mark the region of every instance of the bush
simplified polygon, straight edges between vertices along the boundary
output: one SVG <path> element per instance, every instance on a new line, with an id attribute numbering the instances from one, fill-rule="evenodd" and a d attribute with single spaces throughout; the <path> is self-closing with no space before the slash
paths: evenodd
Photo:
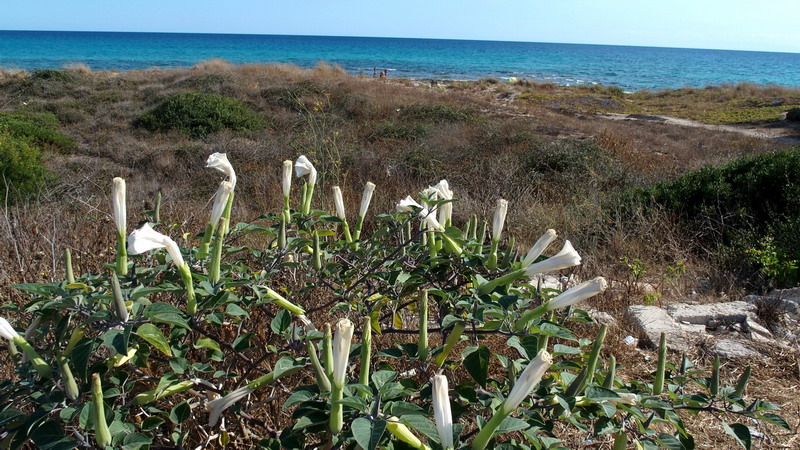
<path id="1" fill-rule="evenodd" d="M 452 122 L 465 122 L 469 121 L 473 118 L 474 114 L 470 111 L 440 104 L 434 105 L 416 105 L 408 107 L 401 112 L 401 118 L 408 120 L 414 120 L 431 122 L 435 123 Z"/>
<path id="2" fill-rule="evenodd" d="M 60 125 L 58 118 L 53 113 L 10 113 L 0 112 L 0 131 L 28 141 L 44 150 L 61 153 L 69 153 L 76 149 L 77 145 L 73 139 L 60 133 L 56 130 Z"/>
<path id="3" fill-rule="evenodd" d="M 57 70 L 51 69 L 35 69 L 31 74 L 31 79 L 36 80 L 45 80 L 61 82 L 69 82 L 74 81 L 74 77 L 70 74 L 64 71 Z"/>
<path id="4" fill-rule="evenodd" d="M 27 140 L 0 131 L 0 198 L 4 199 L 7 194 L 12 198 L 20 197 L 35 192 L 46 177 L 46 171 L 43 165 L 39 149 Z"/>
<path id="5" fill-rule="evenodd" d="M 27 361 L 18 353 L 7 355 L 16 372 L 0 383 L 4 448 L 70 448 L 95 444 L 100 448 L 193 447 L 206 444 L 221 418 L 227 418 L 218 442 L 240 448 L 442 449 L 517 449 L 562 447 L 577 435 L 620 448 L 694 448 L 694 439 L 682 421 L 681 410 L 709 411 L 719 419 L 745 422 L 725 424 L 739 442 L 751 442 L 750 425 L 757 420 L 790 429 L 771 403 L 746 397 L 749 368 L 734 387 L 722 385 L 718 361 L 711 373 L 694 367 L 687 356 L 668 365 L 666 336 L 662 333 L 656 372 L 616 376 L 617 360 L 600 356 L 607 326 L 599 326 L 594 339 L 579 339 L 572 330 L 593 322 L 587 312 L 570 306 L 604 291 L 605 279 L 590 280 L 553 300 L 554 290 L 532 286 L 529 276 L 578 265 L 578 254 L 567 245 L 559 255 L 537 262 L 524 260 L 497 235 L 491 245 L 479 229 L 478 217 L 445 228 L 421 215 L 421 207 L 404 206 L 402 212 L 369 211 L 366 229 L 351 213 L 352 235 L 345 219 L 314 208 L 313 189 L 306 183 L 304 205 L 294 210 L 290 194 L 283 209 L 228 228 L 230 210 L 209 226 L 198 248 L 185 233 L 186 249 L 150 228 L 137 230 L 127 239 L 135 249 L 143 242 L 147 249 L 129 265 L 124 252 L 117 252 L 116 274 L 84 274 L 75 279 L 70 267 L 65 280 L 15 285 L 27 299 L 25 317 L 37 323 L 24 339 L 0 322 L 0 333 L 28 356 Z M 177 236 L 179 227 L 163 223 L 156 226 Z M 447 201 L 428 200 L 428 208 L 441 208 Z M 439 184 L 436 192 L 447 199 L 449 188 Z M 117 237 L 124 250 L 125 233 Z"/>
<path id="6" fill-rule="evenodd" d="M 235 131 L 250 131 L 259 129 L 263 127 L 263 120 L 245 104 L 237 100 L 219 95 L 196 92 L 183 92 L 170 97 L 135 121 L 134 125 L 152 131 L 161 131 L 174 130 L 188 134 L 194 137 L 203 137 L 224 129 L 229 129 Z"/>
<path id="7" fill-rule="evenodd" d="M 763 237 L 772 236 L 775 246 L 787 252 L 787 257 L 794 259 L 800 258 L 800 148 L 788 151 L 778 152 L 743 158 L 719 168 L 707 167 L 687 174 L 672 181 L 638 191 L 641 200 L 648 204 L 663 205 L 678 215 L 703 246 L 725 246 L 737 253 L 748 248 L 758 247 Z"/>
<path id="8" fill-rule="evenodd" d="M 786 116 L 786 120 L 793 121 L 800 121 L 800 107 L 796 108 L 793 108 L 788 111 Z"/>

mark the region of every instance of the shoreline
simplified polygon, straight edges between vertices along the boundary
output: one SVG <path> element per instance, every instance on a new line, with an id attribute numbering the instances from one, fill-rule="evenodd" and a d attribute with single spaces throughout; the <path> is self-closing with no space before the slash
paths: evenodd
<path id="1" fill-rule="evenodd" d="M 386 76 L 387 81 L 406 81 L 419 85 L 431 84 L 478 83 L 484 82 L 513 84 L 518 83 L 572 89 L 600 89 L 605 88 L 620 89 L 623 94 L 635 94 L 639 92 L 665 92 L 692 89 L 701 90 L 708 89 L 734 87 L 741 85 L 752 86 L 761 89 L 775 88 L 792 90 L 800 89 L 800 85 L 788 85 L 773 83 L 759 83 L 745 80 L 733 81 L 702 85 L 686 85 L 679 87 L 654 87 L 629 90 L 618 85 L 586 80 L 568 80 L 569 82 L 558 81 L 559 76 L 542 77 L 530 77 L 488 74 L 484 76 L 470 78 L 462 78 L 426 76 Z M 354 78 L 380 78 L 371 76 L 363 70 L 349 70 L 338 64 L 320 60 L 312 66 L 300 65 L 292 63 L 269 62 L 265 63 L 255 62 L 236 63 L 220 58 L 207 58 L 186 66 L 154 66 L 124 69 L 94 69 L 87 63 L 78 61 L 66 63 L 56 67 L 45 66 L 27 69 L 19 67 L 0 65 L 0 80 L 43 70 L 54 70 L 67 72 L 74 71 L 85 73 L 115 75 L 119 74 L 141 72 L 161 72 L 202 70 L 206 65 L 227 66 L 231 69 L 246 67 L 277 68 L 287 67 L 294 70 L 311 71 L 321 66 L 340 71 Z M 400 70 L 395 68 L 383 68 L 390 73 Z"/>

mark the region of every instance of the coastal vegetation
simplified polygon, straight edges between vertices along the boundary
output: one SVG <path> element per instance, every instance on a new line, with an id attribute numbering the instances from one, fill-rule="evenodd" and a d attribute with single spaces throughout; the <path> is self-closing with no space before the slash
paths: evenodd
<path id="1" fill-rule="evenodd" d="M 9 319 L 19 331 L 40 315 L 45 324 L 30 338 L 55 369 L 71 332 L 87 324 L 70 358 L 79 396 L 50 421 L 46 409 L 66 401 L 57 381 L 39 402 L 38 439 L 58 427 L 77 431 L 66 439 L 104 434 L 93 417 L 104 410 L 115 445 L 142 446 L 149 436 L 159 444 L 291 446 L 292 439 L 323 439 L 330 422 L 330 398 L 306 351 L 307 342 L 325 341 L 324 323 L 367 316 L 374 328 L 354 320 L 356 346 L 372 328 L 373 371 L 365 381 L 353 373 L 343 399 L 344 442 L 370 447 L 371 437 L 399 436 L 398 421 L 435 447 L 439 432 L 416 417 L 433 417 L 432 377 L 439 354 L 446 362 L 455 416 L 467 443 L 510 393 L 516 376 L 535 359 L 544 328 L 557 362 L 536 395 L 556 403 L 525 406 L 525 428 L 515 416 L 501 423 L 499 441 L 515 447 L 532 434 L 529 445 L 611 445 L 624 426 L 638 440 L 675 448 L 693 442 L 727 448 L 762 434 L 766 446 L 789 441 L 771 414 L 741 425 L 737 408 L 762 398 L 791 412 L 798 405 L 784 387 L 798 378 L 797 366 L 779 358 L 754 365 L 746 399 L 736 387 L 746 366 L 725 362 L 722 367 L 701 347 L 689 355 L 648 358 L 622 342 L 626 331 L 620 326 L 602 332 L 581 313 L 561 312 L 529 321 L 536 332 L 509 342 L 513 315 L 557 293 L 512 284 L 476 294 L 475 288 L 503 273 L 513 273 L 527 250 L 551 227 L 580 251 L 582 263 L 561 273 L 584 281 L 602 274 L 612 287 L 588 301 L 593 309 L 618 316 L 624 306 L 647 300 L 615 287 L 671 277 L 669 297 L 693 291 L 707 300 L 796 281 L 796 207 L 797 152 L 789 142 L 721 130 L 604 119 L 595 112 L 670 114 L 693 118 L 728 116 L 748 99 L 767 126 L 799 102 L 797 91 L 741 85 L 659 96 L 604 87 L 570 89 L 526 82 L 427 82 L 353 77 L 334 67 L 238 66 L 211 60 L 190 69 L 95 73 L 87 69 L 3 76 L 0 82 L 0 144 L 29 155 L 49 171 L 12 186 L 36 186 L 3 209 L 0 281 L 22 286 L 1 291 Z M 187 280 L 174 254 L 134 255 L 112 283 L 118 240 L 109 194 L 114 176 L 127 180 L 128 227 L 145 220 L 177 241 L 190 274 L 199 313 L 189 312 Z M 239 173 L 227 233 L 221 233 L 219 264 L 201 244 L 219 173 L 200 169 L 209 154 L 225 152 Z M 419 227 L 416 208 L 396 215 L 397 202 L 445 179 L 453 191 L 452 230 L 407 235 L 406 223 Z M 318 171 L 312 207 L 304 213 L 301 186 L 290 191 L 288 215 L 279 163 L 306 154 Z M 363 187 L 369 180 L 377 185 L 360 245 L 347 242 L 332 187 L 340 186 L 344 211 L 360 211 Z M 209 429 L 199 398 L 223 397 L 248 386 L 222 429 Z M 482 240 L 473 216 L 488 230 L 499 198 L 509 201 L 504 231 Z M 735 410 L 724 425 L 684 411 L 708 406 L 697 395 Z M 5 358 L 5 380 L 35 380 L 35 367 Z M 300 331 L 297 314 L 262 285 L 300 306 L 321 332 Z M 429 347 L 418 346 L 422 308 L 431 310 Z M 640 396 L 637 413 L 608 398 L 632 393 Z M 598 380 L 575 382 L 592 363 L 604 369 Z M 93 373 L 98 373 L 106 401 L 92 401 Z M 386 415 L 371 416 L 375 404 L 362 399 L 380 393 Z M 27 419 L 9 412 L 1 425 L 9 429 Z M 361 368 L 363 346 L 351 348 L 353 368 Z M 466 338 L 445 343 L 462 320 Z M 61 258 L 70 249 L 73 284 Z M 668 405 L 649 403 L 668 390 Z M 643 425 L 660 427 L 655 434 L 640 433 Z M 769 102 L 776 95 L 786 99 L 780 106 Z M 429 246 L 441 234 L 442 249 Z M 195 376 L 213 385 L 195 386 Z M 416 294 L 428 291 L 427 306 Z M 3 120 L 28 124 L 3 127 Z M 624 424 L 619 410 L 633 415 Z"/>

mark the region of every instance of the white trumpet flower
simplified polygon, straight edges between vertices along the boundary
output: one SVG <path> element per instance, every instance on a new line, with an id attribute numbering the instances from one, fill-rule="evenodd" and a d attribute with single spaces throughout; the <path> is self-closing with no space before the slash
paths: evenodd
<path id="1" fill-rule="evenodd" d="M 126 231 L 127 216 L 126 213 L 126 185 L 125 180 L 119 177 L 115 177 L 113 180 L 113 191 L 112 202 L 114 218 L 117 230 L 120 236 L 126 236 Z"/>
<path id="2" fill-rule="evenodd" d="M 365 217 L 371 202 L 376 186 L 373 182 L 367 182 L 364 189 L 362 196 L 359 213 L 359 217 Z"/>
<path id="3" fill-rule="evenodd" d="M 300 178 L 304 176 L 308 176 L 308 183 L 312 185 L 316 184 L 317 175 L 317 171 L 313 165 L 310 161 L 305 155 L 300 155 L 297 159 L 294 164 L 294 168 L 296 177 Z"/>
<path id="4" fill-rule="evenodd" d="M 232 184 L 228 181 L 222 181 L 215 195 L 211 216 L 210 223 L 213 227 L 216 227 L 226 207 L 229 198 L 234 189 Z"/>
<path id="5" fill-rule="evenodd" d="M 342 220 L 346 220 L 346 215 L 344 205 L 343 197 L 341 189 L 339 186 L 334 186 L 333 189 L 334 202 L 336 213 L 336 217 Z"/>
<path id="6" fill-rule="evenodd" d="M 219 153 L 217 152 L 210 155 L 206 162 L 206 168 L 213 168 L 222 172 L 229 178 L 231 185 L 235 188 L 237 180 L 235 172 L 225 153 Z"/>
<path id="7" fill-rule="evenodd" d="M 350 320 L 345 318 L 338 321 L 335 326 L 335 331 L 333 341 L 333 370 L 332 383 L 340 389 L 344 387 L 345 382 L 351 343 L 354 330 L 353 324 Z"/>
<path id="8" fill-rule="evenodd" d="M 601 293 L 606 290 L 608 284 L 603 277 L 597 277 L 593 279 L 583 282 L 563 292 L 556 297 L 545 304 L 546 310 L 551 311 L 568 307 Z"/>
<path id="9" fill-rule="evenodd" d="M 0 337 L 12 342 L 16 338 L 21 336 L 18 333 L 10 324 L 4 317 L 0 317 Z"/>
<path id="10" fill-rule="evenodd" d="M 416 208 L 420 208 L 419 217 L 422 218 L 426 226 L 427 230 L 431 231 L 440 230 L 442 229 L 441 223 L 437 220 L 435 215 L 418 203 L 409 195 L 404 199 L 399 202 L 396 206 L 396 210 L 399 212 L 412 212 Z"/>
<path id="11" fill-rule="evenodd" d="M 527 276 L 531 276 L 536 274 L 553 272 L 578 265 L 581 263 L 581 256 L 576 252 L 571 243 L 567 240 L 559 253 L 543 261 L 532 264 L 525 269 Z"/>
<path id="12" fill-rule="evenodd" d="M 127 242 L 128 253 L 134 255 L 144 253 L 153 249 L 166 248 L 174 263 L 177 267 L 181 267 L 185 265 L 180 249 L 174 240 L 167 236 L 154 230 L 149 224 L 146 224 L 138 229 L 133 231 L 128 237 Z"/>
<path id="13" fill-rule="evenodd" d="M 556 231 L 552 229 L 548 229 L 537 241 L 531 248 L 523 260 L 522 265 L 523 268 L 530 266 L 546 249 L 557 237 Z"/>
<path id="14" fill-rule="evenodd" d="M 398 203 L 396 206 L 396 212 L 412 212 L 416 208 L 423 209 L 423 207 L 418 203 L 409 195 Z"/>
<path id="15" fill-rule="evenodd" d="M 452 221 L 452 207 L 453 209 L 452 201 L 438 206 L 438 220 L 443 226 Z M 453 192 L 450 188 L 447 180 L 445 178 L 432 187 L 437 191 L 440 200 L 453 200 Z"/>
<path id="16" fill-rule="evenodd" d="M 449 389 L 447 377 L 441 374 L 433 375 L 432 381 L 432 397 L 435 422 L 442 446 L 445 450 L 454 448 L 453 437 L 453 422 L 451 408 L 449 398 Z"/>
<path id="17" fill-rule="evenodd" d="M 254 391 L 246 385 L 235 390 L 224 396 L 208 402 L 206 406 L 207 411 L 209 411 L 209 419 L 208 423 L 211 427 L 215 426 L 224 411 L 240 400 L 246 397 Z"/>
<path id="18" fill-rule="evenodd" d="M 283 195 L 288 197 L 290 195 L 291 189 L 293 162 L 290 160 L 286 160 L 283 162 L 282 185 L 282 189 Z"/>
<path id="19" fill-rule="evenodd" d="M 510 414 L 530 393 L 539 383 L 546 372 L 553 362 L 550 354 L 545 350 L 540 350 L 536 357 L 531 361 L 516 381 L 513 388 L 504 402 L 501 409 L 505 414 Z"/>
<path id="20" fill-rule="evenodd" d="M 498 199 L 493 219 L 492 238 L 493 241 L 499 241 L 504 227 L 505 222 L 508 209 L 508 201 L 503 199 Z"/>

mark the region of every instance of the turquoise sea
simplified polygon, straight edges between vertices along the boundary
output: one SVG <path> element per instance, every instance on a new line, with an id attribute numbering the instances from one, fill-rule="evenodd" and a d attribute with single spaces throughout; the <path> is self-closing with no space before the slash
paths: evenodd
<path id="1" fill-rule="evenodd" d="M 372 75 L 373 68 L 388 70 L 392 77 L 450 79 L 475 79 L 487 77 L 515 77 L 567 85 L 608 84 L 628 90 L 694 87 L 742 82 L 800 87 L 800 54 L 624 46 L 425 39 L 260 35 L 96 32 L 24 31 L 0 31 L 0 67 L 25 69 L 60 68 L 73 63 L 85 63 L 94 70 L 125 70 L 149 68 L 189 67 L 202 60 L 220 58 L 236 63 L 290 63 L 309 68 L 321 61 L 339 65 L 349 72 Z"/>

